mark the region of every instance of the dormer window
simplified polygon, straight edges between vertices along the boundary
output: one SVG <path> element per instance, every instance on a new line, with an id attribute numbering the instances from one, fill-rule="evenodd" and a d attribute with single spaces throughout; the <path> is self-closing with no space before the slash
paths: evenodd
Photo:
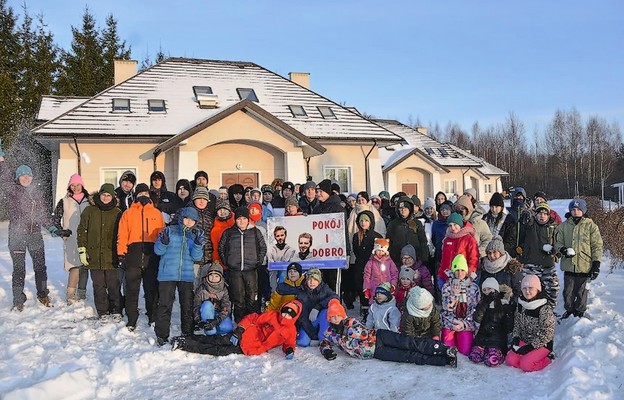
<path id="1" fill-rule="evenodd" d="M 332 109 L 330 108 L 332 107 L 324 106 L 318 106 L 317 108 L 324 119 L 337 119 L 337 118 Z"/>
<path id="2" fill-rule="evenodd" d="M 115 112 L 130 112 L 130 99 L 117 98 L 113 98 L 115 99 L 112 99 L 112 111 Z"/>
<path id="3" fill-rule="evenodd" d="M 289 108 L 294 117 L 307 117 L 307 114 L 303 106 L 297 105 L 288 105 Z"/>
<path id="4" fill-rule="evenodd" d="M 151 113 L 164 113 L 166 112 L 165 101 L 161 99 L 152 99 L 148 100 L 148 111 Z"/>
<path id="5" fill-rule="evenodd" d="M 255 93 L 254 89 L 248 88 L 236 88 L 237 92 L 241 101 L 246 99 L 255 102 L 259 102 L 258 98 Z"/>
<path id="6" fill-rule="evenodd" d="M 212 88 L 209 86 L 193 86 L 193 90 L 196 98 L 200 97 L 198 96 L 213 94 Z"/>

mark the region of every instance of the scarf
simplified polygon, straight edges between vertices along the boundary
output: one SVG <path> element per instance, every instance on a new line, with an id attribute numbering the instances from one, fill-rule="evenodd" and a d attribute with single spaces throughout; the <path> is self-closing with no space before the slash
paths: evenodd
<path id="1" fill-rule="evenodd" d="M 501 257 L 496 260 L 491 261 L 485 256 L 483 263 L 483 267 L 487 272 L 491 274 L 495 274 L 499 272 L 504 269 L 507 264 L 511 261 L 511 257 L 506 251 Z"/>
<path id="2" fill-rule="evenodd" d="M 534 310 L 546 304 L 547 303 L 547 299 L 543 298 L 535 299 L 529 301 L 525 300 L 523 296 L 518 299 L 518 303 L 524 308 L 528 310 Z"/>
<path id="3" fill-rule="evenodd" d="M 73 194 L 70 196 L 74 198 L 76 202 L 81 203 L 85 196 L 85 194 L 86 193 L 82 192 L 78 194 Z"/>
<path id="4" fill-rule="evenodd" d="M 501 231 L 502 226 L 506 219 L 507 215 L 503 213 L 500 219 L 500 221 L 496 221 L 499 215 L 500 214 L 494 214 L 490 212 L 486 217 L 486 221 L 492 233 L 492 236 L 495 236 L 499 235 L 500 229 Z"/>
<path id="5" fill-rule="evenodd" d="M 283 250 L 287 244 L 286 242 L 285 242 L 281 244 L 277 243 L 275 245 L 279 250 Z"/>
<path id="6" fill-rule="evenodd" d="M 309 249 L 305 252 L 300 252 L 299 251 L 298 256 L 300 260 L 304 260 L 308 257 L 310 253 Z"/>

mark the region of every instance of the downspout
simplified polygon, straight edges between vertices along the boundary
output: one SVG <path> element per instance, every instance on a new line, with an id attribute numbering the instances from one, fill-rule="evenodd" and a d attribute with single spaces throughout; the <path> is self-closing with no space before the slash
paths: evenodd
<path id="1" fill-rule="evenodd" d="M 472 168 L 468 168 L 465 172 L 462 172 L 462 194 L 466 189 L 465 178 L 465 174 Z"/>
<path id="2" fill-rule="evenodd" d="M 157 171 L 157 165 L 156 160 L 158 156 L 162 151 L 161 149 L 156 149 L 153 153 L 153 172 Z"/>
<path id="3" fill-rule="evenodd" d="M 310 161 L 311 157 L 304 157 L 304 158 L 306 162 L 306 181 L 310 176 Z"/>
<path id="4" fill-rule="evenodd" d="M 80 151 L 78 145 L 76 136 L 74 134 L 73 138 L 76 150 L 77 158 L 77 165 L 78 175 L 81 175 L 81 156 Z"/>
<path id="5" fill-rule="evenodd" d="M 368 164 L 369 160 L 368 159 L 373 150 L 377 147 L 377 143 L 376 139 L 373 139 L 374 143 L 370 150 L 368 152 L 365 156 L 365 175 L 366 189 L 367 193 L 371 193 L 370 186 L 369 166 Z"/>

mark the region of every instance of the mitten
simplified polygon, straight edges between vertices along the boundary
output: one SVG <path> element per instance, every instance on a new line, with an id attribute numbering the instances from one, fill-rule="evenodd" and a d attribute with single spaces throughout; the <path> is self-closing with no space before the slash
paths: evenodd
<path id="1" fill-rule="evenodd" d="M 195 229 L 191 231 L 194 233 L 194 240 L 195 244 L 200 245 L 204 245 L 205 241 L 205 234 L 203 230 L 199 229 Z"/>
<path id="2" fill-rule="evenodd" d="M 69 229 L 59 229 L 54 233 L 58 236 L 62 238 L 67 238 L 71 236 L 73 232 Z"/>
<path id="3" fill-rule="evenodd" d="M 337 355 L 332 349 L 327 349 L 323 350 L 322 354 L 326 360 L 331 361 L 336 359 Z"/>
<path id="4" fill-rule="evenodd" d="M 88 260 L 88 256 L 86 252 L 86 248 L 84 247 L 79 247 L 78 250 L 80 260 L 83 266 L 87 266 L 89 265 Z"/>
<path id="5" fill-rule="evenodd" d="M 204 325 L 203 329 L 207 330 L 211 330 L 215 328 L 218 324 L 219 323 L 217 319 L 209 319 L 211 320 L 203 321 Z"/>
<path id="6" fill-rule="evenodd" d="M 160 234 L 160 242 L 164 245 L 169 245 L 170 241 L 169 229 L 166 228 L 162 230 L 162 231 Z"/>
<path id="7" fill-rule="evenodd" d="M 118 261 L 117 268 L 120 268 L 124 269 L 125 267 L 125 255 L 118 255 Z"/>
<path id="8" fill-rule="evenodd" d="M 547 243 L 543 245 L 542 250 L 545 254 L 549 255 L 553 254 L 553 247 L 552 245 Z"/>
<path id="9" fill-rule="evenodd" d="M 240 326 L 239 326 L 232 332 L 232 336 L 230 338 L 230 342 L 235 346 L 237 346 L 239 343 L 243 333 L 244 333 L 244 328 Z"/>
<path id="10" fill-rule="evenodd" d="M 288 360 L 293 360 L 294 356 L 294 350 L 290 347 L 285 350 L 285 358 Z"/>
<path id="11" fill-rule="evenodd" d="M 522 355 L 524 355 L 528 353 L 533 350 L 534 350 L 534 347 L 532 345 L 528 344 L 514 350 L 517 354 Z"/>
<path id="12" fill-rule="evenodd" d="M 600 266 L 601 262 L 599 261 L 592 261 L 592 266 L 590 272 L 590 278 L 591 280 L 595 280 L 599 275 Z"/>
<path id="13" fill-rule="evenodd" d="M 371 294 L 370 289 L 365 289 L 363 292 L 365 297 L 368 299 L 371 299 Z"/>

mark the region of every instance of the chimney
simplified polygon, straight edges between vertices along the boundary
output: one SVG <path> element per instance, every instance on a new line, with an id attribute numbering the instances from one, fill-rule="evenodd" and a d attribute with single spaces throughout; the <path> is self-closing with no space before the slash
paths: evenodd
<path id="1" fill-rule="evenodd" d="M 289 75 L 289 79 L 293 82 L 307 89 L 310 89 L 310 73 L 302 72 L 290 72 Z"/>
<path id="2" fill-rule="evenodd" d="M 428 129 L 424 127 L 417 127 L 415 128 L 418 133 L 428 136 Z"/>
<path id="3" fill-rule="evenodd" d="M 137 71 L 138 62 L 135 60 L 128 60 L 114 59 L 114 84 L 116 85 L 136 75 Z"/>

